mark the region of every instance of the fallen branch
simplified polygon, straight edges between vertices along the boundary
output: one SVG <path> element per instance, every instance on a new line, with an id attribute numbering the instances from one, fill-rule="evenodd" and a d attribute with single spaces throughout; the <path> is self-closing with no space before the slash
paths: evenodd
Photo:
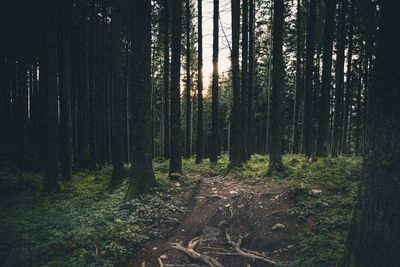
<path id="1" fill-rule="evenodd" d="M 161 258 L 159 256 L 157 259 L 159 266 L 160 267 L 165 267 L 165 265 L 163 263 Z"/>
<path id="2" fill-rule="evenodd" d="M 196 245 L 201 241 L 201 237 L 197 237 L 189 241 L 188 247 L 186 248 L 179 243 L 173 243 L 172 242 L 171 247 L 180 251 L 184 253 L 190 257 L 194 259 L 202 262 L 206 264 L 211 267 L 224 267 L 218 260 L 210 256 L 201 254 L 197 252 L 194 250 Z"/>
<path id="3" fill-rule="evenodd" d="M 264 216 L 267 217 L 268 217 L 275 214 L 283 212 L 288 212 L 288 210 L 278 210 L 274 211 Z"/>
<path id="4" fill-rule="evenodd" d="M 239 237 L 238 241 L 236 242 L 233 241 L 228 233 L 226 231 L 226 238 L 228 242 L 228 244 L 232 246 L 234 248 L 238 255 L 249 258 L 263 261 L 273 266 L 287 266 L 287 265 L 268 258 L 260 254 L 260 253 L 248 250 L 245 251 L 241 249 L 242 237 Z"/>

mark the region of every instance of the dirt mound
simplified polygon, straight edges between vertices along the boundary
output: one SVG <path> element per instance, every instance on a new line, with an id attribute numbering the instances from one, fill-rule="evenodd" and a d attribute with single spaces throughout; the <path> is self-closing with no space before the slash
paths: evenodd
<path id="1" fill-rule="evenodd" d="M 148 267 L 165 266 L 223 266 L 227 267 L 246 266 L 272 266 L 276 263 L 285 263 L 293 261 L 296 251 L 297 245 L 294 238 L 297 227 L 295 221 L 289 210 L 289 188 L 269 188 L 259 185 L 255 186 L 249 185 L 223 177 L 209 177 L 196 175 L 197 181 L 188 188 L 183 188 L 185 194 L 188 211 L 184 218 L 180 219 L 181 223 L 172 231 L 166 233 L 167 239 L 152 242 L 139 253 L 136 259 L 131 262 L 126 266 L 144 266 Z"/>

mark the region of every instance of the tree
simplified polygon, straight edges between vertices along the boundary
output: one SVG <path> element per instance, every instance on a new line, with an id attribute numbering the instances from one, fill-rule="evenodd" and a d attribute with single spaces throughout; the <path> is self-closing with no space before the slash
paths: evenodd
<path id="1" fill-rule="evenodd" d="M 241 121 L 242 128 L 241 135 L 242 133 L 241 139 L 241 143 L 242 147 L 241 152 L 241 158 L 243 162 L 248 161 L 248 138 L 247 140 L 248 134 L 248 109 L 247 111 L 248 105 L 248 0 L 243 0 L 242 5 L 242 58 L 241 81 L 241 116 L 242 120 Z"/>
<path id="2" fill-rule="evenodd" d="M 274 0 L 273 25 L 273 55 L 272 62 L 273 66 L 272 73 L 272 80 L 273 84 L 272 89 L 272 101 L 270 129 L 271 139 L 271 147 L 268 174 L 271 174 L 276 171 L 283 171 L 282 156 L 282 120 L 283 116 L 282 103 L 282 93 L 284 85 L 283 49 L 284 15 L 284 0 Z"/>
<path id="3" fill-rule="evenodd" d="M 346 28 L 346 16 L 348 0 L 341 0 L 340 18 L 339 25 L 339 31 L 337 49 L 336 74 L 335 108 L 334 119 L 333 135 L 332 148 L 332 156 L 337 156 L 340 149 L 339 147 L 340 143 L 340 126 L 342 125 L 343 117 L 343 95 L 344 87 L 343 89 L 344 81 L 344 52 L 345 48 Z"/>
<path id="4" fill-rule="evenodd" d="M 320 105 L 318 125 L 317 150 L 316 152 L 318 156 L 328 156 L 328 145 L 329 123 L 330 97 L 331 86 L 332 66 L 332 55 L 333 43 L 335 15 L 336 4 L 336 0 L 327 0 L 325 8 L 324 40 L 323 41 L 323 62 L 321 95 L 320 100 Z"/>
<path id="5" fill-rule="evenodd" d="M 249 3 L 249 55 L 248 78 L 248 107 L 247 105 L 248 113 L 248 117 L 247 122 L 248 120 L 247 142 L 248 146 L 247 147 L 247 158 L 250 158 L 253 151 L 253 120 L 253 92 L 254 82 L 255 52 L 254 45 L 255 45 L 254 41 L 255 37 L 255 0 L 250 0 Z"/>
<path id="6" fill-rule="evenodd" d="M 292 149 L 292 153 L 299 153 L 300 151 L 301 139 L 300 141 L 301 135 L 301 131 L 299 128 L 298 123 L 300 115 L 300 106 L 304 88 L 302 70 L 302 58 L 303 48 L 301 22 L 301 15 L 302 17 L 301 8 L 301 0 L 297 0 L 297 6 L 296 29 L 296 62 L 296 81 L 294 105 L 293 126 Z"/>
<path id="7" fill-rule="evenodd" d="M 123 157 L 124 157 L 123 142 L 124 137 L 123 133 L 124 115 L 124 107 L 125 103 L 124 96 L 123 75 L 122 58 L 123 54 L 122 33 L 122 21 L 124 5 L 124 0 L 113 1 L 111 26 L 112 34 L 112 56 L 113 54 L 112 63 L 113 87 L 114 120 L 112 144 L 112 163 L 113 167 L 112 180 L 111 182 L 113 185 L 118 184 L 122 181 L 124 164 Z"/>
<path id="8" fill-rule="evenodd" d="M 203 108 L 204 110 L 203 103 L 203 74 L 202 70 L 203 66 L 203 47 L 202 43 L 203 38 L 202 33 L 202 0 L 198 0 L 198 72 L 197 91 L 198 89 L 197 96 L 197 103 L 198 107 L 197 109 L 198 113 L 197 118 L 197 132 L 196 155 L 196 163 L 201 163 L 204 157 L 204 121 Z"/>
<path id="9" fill-rule="evenodd" d="M 69 1 L 63 0 L 61 3 L 60 18 L 59 51 L 59 78 L 60 88 L 59 92 L 60 102 L 60 153 L 61 173 L 61 177 L 63 180 L 67 180 L 71 179 L 72 158 L 71 119 L 71 97 L 70 63 L 70 6 Z"/>
<path id="10" fill-rule="evenodd" d="M 214 0 L 213 20 L 213 54 L 212 59 L 213 63 L 212 84 L 212 124 L 210 146 L 210 162 L 217 162 L 217 158 L 219 149 L 218 148 L 220 144 L 219 127 L 219 75 L 218 71 L 219 41 L 219 32 L 218 34 L 219 26 L 219 0 Z"/>
<path id="11" fill-rule="evenodd" d="M 398 56 L 393 54 L 398 48 L 397 34 L 398 16 L 395 1 L 381 1 L 379 6 L 381 17 L 378 38 L 374 80 L 369 92 L 370 105 L 368 125 L 368 145 L 364 159 L 364 163 L 360 189 L 353 212 L 344 255 L 338 266 L 343 267 L 356 266 L 354 267 L 393 266 L 398 266 L 398 254 L 400 247 L 400 227 L 400 196 L 399 192 L 400 184 L 400 165 L 398 161 L 400 157 L 400 111 L 398 103 L 400 96 L 400 83 L 398 78 L 400 74 L 398 66 Z"/>
<path id="12" fill-rule="evenodd" d="M 44 96 L 46 105 L 45 108 L 46 112 L 45 119 L 45 134 L 44 138 L 45 152 L 45 178 L 44 187 L 47 192 L 55 192 L 58 188 L 58 182 L 60 177 L 59 158 L 59 136 L 58 113 L 58 90 L 57 86 L 58 48 L 58 42 L 57 14 L 58 6 L 57 2 L 50 0 L 44 0 L 45 10 L 49 11 L 44 14 L 44 29 L 45 33 L 44 46 L 43 70 L 40 76 L 44 80 L 45 92 Z"/>
<path id="13" fill-rule="evenodd" d="M 240 0 L 231 0 L 232 26 L 232 48 L 231 52 L 232 70 L 232 92 L 233 96 L 231 116 L 231 130 L 229 158 L 231 168 L 232 167 L 238 167 L 242 165 L 241 156 L 241 113 L 240 84 L 239 51 L 239 40 L 240 18 Z"/>
<path id="14" fill-rule="evenodd" d="M 180 58 L 181 54 L 181 42 L 182 20 L 182 1 L 173 1 L 172 10 L 172 40 L 171 47 L 172 51 L 171 66 L 171 86 L 170 90 L 171 102 L 171 144 L 170 151 L 171 149 L 169 172 L 171 179 L 177 179 L 182 171 L 181 144 L 181 124 L 180 119 L 181 115 L 180 100 L 180 72 L 181 62 Z"/>
<path id="15" fill-rule="evenodd" d="M 191 76 L 190 71 L 191 67 L 190 56 L 191 58 L 190 51 L 190 33 L 191 29 L 190 24 L 191 26 L 190 5 L 190 0 L 186 0 L 186 126 L 185 149 L 185 157 L 188 158 L 191 156 L 191 125 L 192 121 L 191 104 Z"/>
<path id="16" fill-rule="evenodd" d="M 151 131 L 152 127 L 151 116 L 151 1 L 147 0 L 135 0 L 132 5 L 133 17 L 133 31 L 132 36 L 136 37 L 132 42 L 132 61 L 133 63 L 132 70 L 131 110 L 132 114 L 131 123 L 133 130 L 131 134 L 132 148 L 131 155 L 132 155 L 129 187 L 125 199 L 128 200 L 132 199 L 136 194 L 148 192 L 156 183 L 155 177 L 152 165 L 152 152 Z"/>
<path id="17" fill-rule="evenodd" d="M 309 5 L 309 13 L 307 25 L 306 50 L 305 84 L 304 105 L 303 140 L 303 146 L 304 152 L 306 156 L 310 156 L 313 152 L 313 135 L 312 137 L 313 129 L 312 99 L 313 89 L 313 65 L 315 50 L 315 38 L 316 16 L 316 0 L 310 0 Z"/>
<path id="18" fill-rule="evenodd" d="M 163 152 L 164 158 L 169 159 L 170 155 L 170 101 L 169 97 L 170 87 L 170 62 L 169 55 L 170 51 L 169 47 L 170 43 L 169 36 L 169 27 L 170 17 L 169 0 L 163 0 L 163 8 L 162 12 L 163 30 L 162 28 L 163 34 L 163 98 L 164 96 L 163 103 L 164 127 L 164 145 Z"/>

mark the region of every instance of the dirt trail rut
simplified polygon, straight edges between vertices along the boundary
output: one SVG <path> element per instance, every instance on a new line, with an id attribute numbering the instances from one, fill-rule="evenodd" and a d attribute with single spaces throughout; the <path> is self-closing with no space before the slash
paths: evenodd
<path id="1" fill-rule="evenodd" d="M 174 230 L 166 234 L 167 238 L 163 240 L 157 240 L 146 246 L 128 266 L 142 267 L 175 266 L 185 266 L 198 267 L 202 266 L 251 267 L 274 266 L 267 261 L 288 262 L 293 261 L 296 251 L 297 245 L 294 238 L 297 227 L 289 209 L 290 205 L 290 189 L 282 187 L 265 187 L 260 185 L 254 186 L 218 176 L 210 177 L 199 175 L 194 175 L 197 182 L 193 183 L 190 188 L 183 188 L 182 191 L 192 195 L 186 200 L 188 211 Z M 207 262 L 207 259 L 216 260 L 215 264 Z M 193 259 L 200 255 L 201 259 Z M 188 245 L 192 239 L 192 246 Z M 236 243 L 241 240 L 240 244 Z"/>

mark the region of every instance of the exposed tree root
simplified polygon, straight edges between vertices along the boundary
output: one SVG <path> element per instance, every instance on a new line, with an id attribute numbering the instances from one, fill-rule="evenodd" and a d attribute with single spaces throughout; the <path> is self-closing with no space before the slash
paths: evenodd
<path id="1" fill-rule="evenodd" d="M 226 238 L 228 242 L 228 244 L 232 246 L 234 248 L 238 255 L 249 258 L 263 261 L 271 265 L 272 266 L 289 266 L 266 257 L 263 255 L 257 252 L 245 249 L 241 249 L 242 237 L 239 237 L 238 241 L 236 242 L 233 241 L 228 233 L 226 231 Z"/>
<path id="2" fill-rule="evenodd" d="M 197 237 L 189 241 L 188 246 L 187 248 L 183 246 L 179 243 L 173 243 L 172 242 L 171 247 L 180 251 L 184 253 L 190 257 L 194 259 L 202 262 L 206 264 L 211 267 L 224 267 L 218 260 L 210 256 L 201 254 L 197 252 L 194 250 L 196 245 L 201 241 L 201 237 Z"/>

